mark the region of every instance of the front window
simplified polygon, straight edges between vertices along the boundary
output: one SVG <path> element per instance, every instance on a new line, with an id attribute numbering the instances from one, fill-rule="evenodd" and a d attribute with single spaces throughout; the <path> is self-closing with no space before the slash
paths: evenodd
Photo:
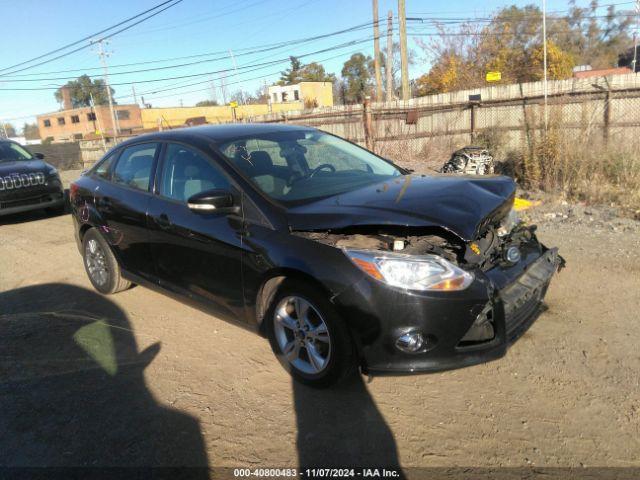
<path id="1" fill-rule="evenodd" d="M 345 192 L 383 181 L 403 174 L 396 166 L 381 159 L 370 152 L 344 140 L 322 132 L 310 131 L 273 132 L 272 133 L 239 139 L 220 145 L 221 153 L 244 173 L 257 187 L 271 197 L 282 202 L 304 202 Z"/>
<path id="2" fill-rule="evenodd" d="M 0 142 L 0 162 L 24 161 L 33 160 L 34 157 L 24 148 L 18 144 L 10 142 Z"/>
<path id="3" fill-rule="evenodd" d="M 208 190 L 217 189 L 229 189 L 230 185 L 225 176 L 201 154 L 187 147 L 177 144 L 169 144 L 166 150 L 162 175 L 159 192 L 162 196 L 186 203 L 190 197 Z"/>

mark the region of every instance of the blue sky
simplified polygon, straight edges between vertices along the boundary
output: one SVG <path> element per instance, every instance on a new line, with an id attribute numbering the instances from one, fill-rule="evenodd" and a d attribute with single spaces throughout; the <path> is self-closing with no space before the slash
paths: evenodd
<path id="1" fill-rule="evenodd" d="M 108 47 L 111 83 L 136 82 L 136 93 L 154 106 L 192 105 L 197 101 L 211 98 L 215 87 L 218 102 L 222 100 L 218 75 L 150 82 L 154 79 L 204 73 L 234 68 L 234 61 L 241 74 L 226 73 L 227 89 L 230 93 L 240 88 L 253 92 L 262 85 L 277 80 L 279 71 L 287 67 L 286 62 L 243 73 L 241 66 L 284 59 L 289 55 L 301 55 L 364 39 L 372 34 L 369 28 L 303 44 L 299 43 L 276 50 L 248 55 L 243 53 L 243 49 L 325 34 L 371 21 L 371 0 L 184 0 L 180 4 L 111 39 Z M 18 63 L 79 39 L 156 5 L 161 0 L 110 0 L 106 2 L 80 2 L 76 0 L 0 0 L 0 10 L 3 14 L 3 35 L 0 69 Z M 33 115 L 59 109 L 52 91 L 0 91 L 0 119 L 20 126 L 26 121 L 33 121 Z M 407 17 L 423 15 L 457 17 L 486 16 L 499 7 L 514 4 L 524 5 L 532 2 L 458 0 L 454 2 L 418 0 L 407 0 Z M 94 47 L 20 73 L 24 75 L 77 69 L 77 72 L 46 74 L 24 78 L 49 78 L 72 77 L 85 73 L 101 76 L 100 63 Z M 321 61 L 329 72 L 339 73 L 345 60 L 355 51 L 372 54 L 373 41 L 363 43 L 305 57 L 302 62 Z M 34 82 L 16 82 L 0 76 L 0 89 L 26 87 L 37 88 L 64 84 L 65 80 L 45 80 Z M 235 59 L 227 58 L 200 64 L 149 72 L 119 75 L 119 72 L 187 63 L 205 59 L 227 56 L 230 49 Z M 413 37 L 408 44 L 418 52 L 418 61 L 410 73 L 414 77 L 428 70 L 429 62 L 423 59 Z M 119 65 L 210 53 L 219 52 L 212 56 L 125 67 Z M 114 86 L 118 103 L 133 102 L 131 85 Z M 385 18 L 388 10 L 397 11 L 397 0 L 380 0 L 380 17 Z M 548 0 L 548 10 L 567 10 L 568 1 Z M 169 87 L 175 90 L 153 93 Z M 587 1 L 581 0 L 578 5 L 586 5 Z"/>

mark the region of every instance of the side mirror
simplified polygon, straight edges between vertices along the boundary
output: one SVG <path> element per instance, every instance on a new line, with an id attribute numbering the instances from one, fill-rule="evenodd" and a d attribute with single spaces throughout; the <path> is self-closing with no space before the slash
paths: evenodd
<path id="1" fill-rule="evenodd" d="M 35 158 L 40 159 L 41 159 L 41 160 L 45 158 L 45 155 L 41 153 L 35 153 L 34 156 Z"/>
<path id="2" fill-rule="evenodd" d="M 234 200 L 232 195 L 228 190 L 214 189 L 201 192 L 192 196 L 188 200 L 188 207 L 193 211 L 199 213 L 211 213 L 236 214 L 240 212 L 240 208 L 238 205 L 234 205 Z"/>

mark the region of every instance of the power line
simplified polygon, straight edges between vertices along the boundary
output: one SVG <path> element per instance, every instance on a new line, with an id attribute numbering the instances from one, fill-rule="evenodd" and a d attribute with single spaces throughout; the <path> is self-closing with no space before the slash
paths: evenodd
<path id="1" fill-rule="evenodd" d="M 233 5 L 234 9 L 225 12 L 204 16 L 203 15 L 197 16 L 195 20 L 185 22 L 181 24 L 171 25 L 171 24 L 148 30 L 138 32 L 133 35 L 140 34 L 145 34 L 149 33 L 162 32 L 173 29 L 180 28 L 198 23 L 200 23 L 230 15 L 237 12 L 242 11 L 260 4 L 265 3 L 271 0 L 258 0 L 251 3 L 237 8 L 239 4 Z"/>
<path id="2" fill-rule="evenodd" d="M 233 55 L 229 54 L 211 59 L 200 60 L 198 61 L 180 64 L 144 69 L 119 72 L 111 72 L 110 76 L 132 74 L 186 67 L 201 64 L 219 61 L 232 58 L 256 54 L 279 49 L 293 45 L 315 41 L 346 33 L 349 33 L 361 30 L 370 26 L 371 22 L 365 24 L 361 24 L 338 31 L 306 38 L 282 42 L 254 50 L 240 53 Z M 50 77 L 48 78 L 7 78 L 3 81 L 10 82 L 29 82 L 74 80 L 76 77 Z M 152 63 L 150 62 L 143 62 L 139 64 Z M 76 71 L 85 71 L 89 69 L 81 70 L 73 70 Z M 134 62 L 128 65 L 136 65 Z M 117 66 L 111 66 L 112 69 Z"/>
<path id="3" fill-rule="evenodd" d="M 243 79 L 232 82 L 227 82 L 226 85 L 234 85 L 266 78 L 270 76 L 280 74 L 280 71 L 274 71 L 267 74 L 250 78 Z M 324 62 L 349 55 L 351 55 L 359 52 L 359 50 L 354 50 L 352 51 L 343 53 L 319 60 L 319 62 Z M 203 88 L 201 89 L 192 90 L 184 92 L 180 92 L 181 95 L 203 92 L 204 91 L 209 91 L 209 88 Z M 153 100 L 173 97 L 177 94 L 169 94 L 171 95 L 158 96 L 154 96 L 149 99 Z M 187 85 L 180 87 L 156 91 L 159 93 L 166 90 L 173 90 L 190 87 L 197 84 L 193 84 L 191 85 Z M 122 97 L 114 97 L 118 99 L 125 98 L 130 98 L 130 95 L 125 96 L 123 95 Z M 207 82 L 197 82 L 201 84 Z"/>
<path id="4" fill-rule="evenodd" d="M 127 26 L 100 38 L 100 40 L 105 40 L 111 38 L 116 35 L 130 29 L 139 24 L 154 17 L 168 9 L 182 2 L 184 0 L 169 0 L 159 5 L 160 6 L 173 2 L 167 6 Z M 47 60 L 6 73 L 2 74 L 3 76 L 10 75 L 46 64 L 90 47 L 96 42 L 92 41 L 89 44 L 81 46 L 70 51 Z M 82 39 L 69 45 L 76 45 L 96 36 L 100 35 L 106 31 L 111 30 L 117 26 L 113 26 L 109 28 L 91 36 Z M 66 49 L 70 47 L 65 46 L 37 57 L 37 59 L 43 58 Z M 36 59 L 32 59 L 0 70 L 2 72 L 21 65 L 34 61 Z M 136 18 L 145 14 L 143 13 L 131 18 Z M 121 25 L 131 20 L 130 19 L 117 25 Z M 153 10 L 159 7 L 156 6 Z"/>
<path id="5" fill-rule="evenodd" d="M 234 71 L 236 69 L 230 68 L 219 70 L 211 71 L 194 74 L 144 80 L 137 80 L 133 82 L 128 82 L 112 83 L 111 86 L 119 86 L 137 84 L 158 82 L 172 80 L 200 77 L 215 74 L 226 73 Z M 298 58 L 302 58 L 338 49 L 360 44 L 371 41 L 372 37 L 368 35 L 365 39 L 353 40 L 330 47 L 296 56 Z M 238 69 L 250 69 L 246 71 L 251 71 L 289 61 L 289 55 L 288 57 L 257 64 L 248 64 L 238 67 Z M 47 87 L 8 88 L 0 88 L 0 91 L 37 91 L 58 90 L 61 86 Z"/>

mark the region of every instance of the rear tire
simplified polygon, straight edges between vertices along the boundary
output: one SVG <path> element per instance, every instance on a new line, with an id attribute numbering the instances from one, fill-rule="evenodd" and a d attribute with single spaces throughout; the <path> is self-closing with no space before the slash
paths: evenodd
<path id="1" fill-rule="evenodd" d="M 354 343 L 347 327 L 325 295 L 318 288 L 299 281 L 285 280 L 274 297 L 264 319 L 267 335 L 274 353 L 282 365 L 297 381 L 313 387 L 322 388 L 331 386 L 356 373 L 357 354 Z M 298 309 L 303 313 L 298 315 Z"/>
<path id="2" fill-rule="evenodd" d="M 85 234 L 83 238 L 83 262 L 88 276 L 94 288 L 102 294 L 113 294 L 128 289 L 132 283 L 122 277 L 120 267 L 111 249 L 108 244 L 102 236 L 95 228 L 91 228 Z"/>

